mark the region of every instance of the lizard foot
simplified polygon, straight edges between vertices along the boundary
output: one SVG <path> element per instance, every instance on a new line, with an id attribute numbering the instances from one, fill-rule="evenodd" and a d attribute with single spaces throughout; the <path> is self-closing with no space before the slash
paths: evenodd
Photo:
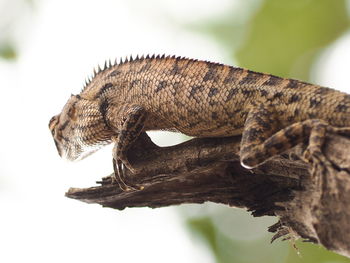
<path id="1" fill-rule="evenodd" d="M 309 145 L 305 151 L 302 158 L 311 165 L 310 173 L 312 177 L 313 177 L 315 181 L 315 185 L 321 188 L 326 187 L 329 189 L 329 193 L 335 196 L 339 194 L 338 191 L 337 179 L 332 176 L 336 173 L 332 170 L 334 170 L 334 165 L 324 154 L 319 147 L 310 147 Z"/>
<path id="2" fill-rule="evenodd" d="M 311 168 L 310 172 L 312 177 L 316 179 L 315 184 L 322 188 L 327 187 L 330 193 L 335 196 L 339 194 L 338 189 L 338 185 L 337 180 L 334 175 L 338 173 L 333 170 L 339 170 L 333 162 L 327 158 L 327 156 L 323 153 L 322 149 L 325 139 L 327 133 L 341 134 L 348 133 L 348 130 L 341 128 L 335 128 L 328 125 L 319 127 L 315 127 L 311 132 L 308 146 L 302 155 L 302 159 L 310 164 Z"/>
<path id="3" fill-rule="evenodd" d="M 113 161 L 114 175 L 112 178 L 112 183 L 118 183 L 119 187 L 124 191 L 135 191 L 142 190 L 145 188 L 142 186 L 137 186 L 133 184 L 126 182 L 125 177 L 125 170 L 127 166 L 119 159 L 117 159 L 117 160 L 113 158 Z M 136 171 L 135 169 L 132 170 Z M 127 168 L 127 169 L 131 170 L 128 168 Z"/>

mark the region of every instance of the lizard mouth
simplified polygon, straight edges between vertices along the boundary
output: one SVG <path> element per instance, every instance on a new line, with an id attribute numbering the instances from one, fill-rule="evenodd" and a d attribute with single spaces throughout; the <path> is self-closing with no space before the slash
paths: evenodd
<path id="1" fill-rule="evenodd" d="M 54 141 L 55 145 L 58 153 L 61 158 L 62 156 L 62 151 L 57 141 L 55 139 Z"/>

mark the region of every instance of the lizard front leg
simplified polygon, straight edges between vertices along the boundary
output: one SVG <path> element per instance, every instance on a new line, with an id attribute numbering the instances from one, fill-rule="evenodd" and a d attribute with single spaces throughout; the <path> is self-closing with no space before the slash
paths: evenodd
<path id="1" fill-rule="evenodd" d="M 131 171 L 135 173 L 135 169 L 131 165 L 128 160 L 126 155 L 127 151 L 132 144 L 139 136 L 143 130 L 146 119 L 146 111 L 141 106 L 134 105 L 126 109 L 123 115 L 118 133 L 119 134 L 111 139 L 114 141 L 113 156 L 113 163 L 115 178 L 118 183 L 123 190 L 129 190 L 131 189 L 136 190 L 136 188 L 132 186 L 127 185 L 124 181 L 125 167 Z"/>

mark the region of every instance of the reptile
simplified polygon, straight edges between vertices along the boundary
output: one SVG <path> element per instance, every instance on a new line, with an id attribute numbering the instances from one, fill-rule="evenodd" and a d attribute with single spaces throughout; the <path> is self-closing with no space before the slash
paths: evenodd
<path id="1" fill-rule="evenodd" d="M 256 167 L 272 157 L 285 152 L 298 144 L 309 142 L 303 158 L 311 163 L 310 155 L 320 151 L 327 131 L 348 132 L 350 125 L 350 95 L 336 90 L 293 79 L 285 78 L 222 64 L 173 56 L 153 56 L 129 58 L 113 63 L 105 63 L 104 68 L 95 69 L 92 77 L 87 80 L 80 94 L 71 96 L 60 114 L 50 118 L 49 127 L 60 156 L 70 160 L 82 159 L 107 144 L 114 143 L 113 154 L 113 164 L 115 177 L 123 190 L 135 189 L 124 182 L 122 178 L 126 168 L 135 172 L 127 157 L 126 152 L 139 136 L 149 130 L 169 130 L 196 137 L 224 137 L 241 135 L 240 160 L 243 167 L 250 169 Z"/>

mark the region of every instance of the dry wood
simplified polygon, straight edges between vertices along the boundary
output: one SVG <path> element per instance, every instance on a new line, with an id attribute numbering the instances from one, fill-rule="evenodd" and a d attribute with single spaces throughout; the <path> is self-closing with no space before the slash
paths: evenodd
<path id="1" fill-rule="evenodd" d="M 136 174 L 126 173 L 126 179 L 131 183 L 144 186 L 144 190 L 123 192 L 117 185 L 113 184 L 110 176 L 102 179 L 99 186 L 84 189 L 72 188 L 66 193 L 67 197 L 90 203 L 97 203 L 107 207 L 118 209 L 123 209 L 127 207 L 158 207 L 188 203 L 203 203 L 209 201 L 248 209 L 255 216 L 271 215 L 279 217 L 279 222 L 268 229 L 276 233 L 275 238 L 280 236 L 302 238 L 308 241 L 321 244 L 327 248 L 350 258 L 350 140 L 337 134 L 328 134 L 323 151 L 324 155 L 313 156 L 313 165 L 307 165 L 303 161 L 279 156 L 252 170 L 245 170 L 239 163 L 239 151 L 240 137 L 195 139 L 172 147 L 159 147 L 153 144 L 147 135 L 143 135 L 127 153 L 132 165 L 140 170 Z"/>

